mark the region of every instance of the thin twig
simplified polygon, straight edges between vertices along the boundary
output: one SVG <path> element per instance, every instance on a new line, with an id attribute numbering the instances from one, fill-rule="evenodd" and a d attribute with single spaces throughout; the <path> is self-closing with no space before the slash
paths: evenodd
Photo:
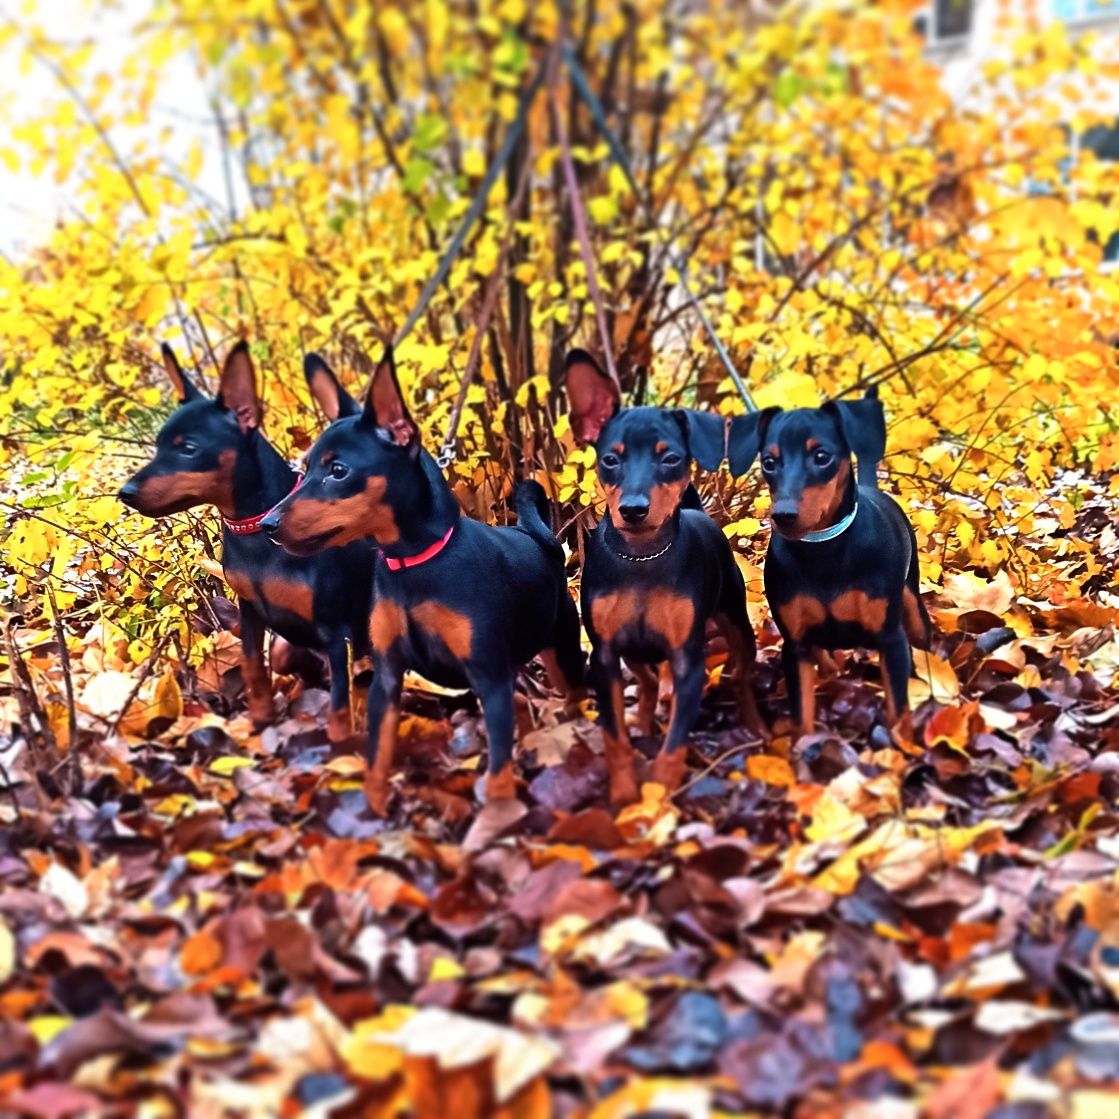
<path id="1" fill-rule="evenodd" d="M 673 798 L 678 797 L 689 789 L 697 784 L 724 762 L 730 758 L 747 750 L 757 745 L 760 740 L 754 739 L 750 741 L 729 749 L 714 759 L 711 763 L 701 770 L 690 780 L 681 786 L 672 794 Z"/>
<path id="2" fill-rule="evenodd" d="M 141 670 L 137 680 L 109 728 L 109 734 L 112 735 L 116 733 L 119 726 L 153 669 L 169 639 L 169 633 L 164 633 L 157 642 Z"/>
<path id="3" fill-rule="evenodd" d="M 51 607 L 55 632 L 59 647 L 59 657 L 62 670 L 68 713 L 68 737 L 70 780 L 70 791 L 73 796 L 81 792 L 82 776 L 78 743 L 78 731 L 71 665 L 65 632 L 52 585 L 48 580 L 46 584 L 46 591 Z"/>

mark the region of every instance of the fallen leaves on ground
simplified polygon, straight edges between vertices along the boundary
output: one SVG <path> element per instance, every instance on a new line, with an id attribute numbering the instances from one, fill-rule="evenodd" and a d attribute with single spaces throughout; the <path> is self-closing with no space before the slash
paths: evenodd
<path id="1" fill-rule="evenodd" d="M 890 735 L 875 721 L 882 699 L 870 658 L 856 655 L 820 687 L 826 727 L 796 743 L 780 733 L 764 747 L 733 726 L 731 683 L 713 685 L 690 757 L 689 784 L 674 798 L 646 782 L 640 802 L 610 813 L 599 733 L 590 721 L 561 721 L 558 703 L 526 677 L 527 711 L 536 724 L 519 755 L 520 797 L 476 808 L 485 744 L 472 701 L 410 691 L 391 817 L 374 818 L 363 794 L 364 761 L 322 735 L 320 692 L 286 679 L 287 718 L 256 736 L 236 705 L 223 719 L 165 670 L 126 690 L 97 655 L 75 665 L 79 696 L 109 698 L 78 706 L 83 778 L 78 795 L 20 738 L 3 746 L 12 785 L 0 804 L 0 1090 L 10 1113 L 65 1118 L 108 1106 L 125 1115 L 187 1114 L 504 1117 L 760 1114 L 1095 1119 L 1119 1104 L 1119 743 L 1114 682 L 1094 655 L 1108 636 L 1010 599 L 1002 579 L 952 578 L 934 603 L 942 632 L 925 663 L 933 683 L 909 730 Z M 769 653 L 760 669 L 771 720 L 783 714 L 776 657 Z M 156 704 L 163 723 L 118 717 L 142 693 Z M 60 671 L 43 657 L 42 680 Z"/>

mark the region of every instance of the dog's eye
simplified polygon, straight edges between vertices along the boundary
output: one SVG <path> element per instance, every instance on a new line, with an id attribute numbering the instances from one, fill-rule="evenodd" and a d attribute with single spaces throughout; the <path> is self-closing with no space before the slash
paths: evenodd
<path id="1" fill-rule="evenodd" d="M 340 461 L 334 461 L 330 464 L 329 471 L 329 476 L 336 480 L 341 480 L 345 478 L 350 474 L 350 468 Z"/>
<path id="2" fill-rule="evenodd" d="M 662 464 L 669 467 L 674 467 L 679 465 L 683 461 L 681 456 L 673 452 L 666 453 L 661 460 Z"/>
<path id="3" fill-rule="evenodd" d="M 830 452 L 823 448 L 819 448 L 814 451 L 813 457 L 813 461 L 816 465 L 821 467 L 829 465 L 833 457 Z"/>
<path id="4" fill-rule="evenodd" d="M 185 441 L 178 445 L 180 453 L 185 456 L 192 456 L 197 452 L 197 447 L 193 442 Z"/>
<path id="5" fill-rule="evenodd" d="M 778 462 L 775 457 L 767 454 L 762 457 L 761 461 L 761 465 L 763 472 L 770 473 L 774 471 Z"/>
<path id="6" fill-rule="evenodd" d="M 601 465 L 610 469 L 617 467 L 620 463 L 619 457 L 613 453 L 607 453 L 601 457 Z"/>

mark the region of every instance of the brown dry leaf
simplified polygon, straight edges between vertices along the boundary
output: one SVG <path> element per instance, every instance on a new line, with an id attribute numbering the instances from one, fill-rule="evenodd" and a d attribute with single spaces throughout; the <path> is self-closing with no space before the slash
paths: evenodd
<path id="1" fill-rule="evenodd" d="M 985 1119 L 1000 1101 L 1002 1094 L 1000 1074 L 997 1055 L 981 1062 L 971 1068 L 951 1073 L 934 1089 L 927 1102 L 924 1113 L 927 1119 Z"/>
<path id="2" fill-rule="evenodd" d="M 946 574 L 944 578 L 944 594 L 961 612 L 984 611 L 997 615 L 1005 615 L 1015 600 L 1016 590 L 1006 569 L 1000 569 L 991 580 L 984 579 L 969 571 Z"/>

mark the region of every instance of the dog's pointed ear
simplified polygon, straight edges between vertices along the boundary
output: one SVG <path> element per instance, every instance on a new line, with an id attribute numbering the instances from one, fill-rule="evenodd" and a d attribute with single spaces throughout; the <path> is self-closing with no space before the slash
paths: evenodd
<path id="1" fill-rule="evenodd" d="M 386 349 L 372 376 L 362 412 L 363 423 L 374 427 L 383 432 L 389 441 L 403 447 L 418 445 L 418 431 L 408 412 L 397 378 L 393 350 L 390 344 Z"/>
<path id="2" fill-rule="evenodd" d="M 319 405 L 330 422 L 340 418 L 359 414 L 361 410 L 358 404 L 341 385 L 337 377 L 321 356 L 316 353 L 308 353 L 304 359 L 303 366 L 304 376 L 313 397 Z"/>
<path id="3" fill-rule="evenodd" d="M 691 456 L 701 468 L 711 471 L 718 470 L 726 454 L 726 418 L 716 413 L 686 409 L 677 409 L 675 414 L 685 431 Z"/>
<path id="4" fill-rule="evenodd" d="M 877 390 L 873 387 L 863 399 L 851 401 L 840 400 L 825 402 L 823 409 L 835 415 L 841 431 L 858 464 L 858 480 L 860 485 L 873 486 L 877 484 L 877 465 L 885 455 L 886 433 L 884 409 L 877 397 Z"/>
<path id="5" fill-rule="evenodd" d="M 262 406 L 257 390 L 255 373 L 247 341 L 241 340 L 230 351 L 225 360 L 221 374 L 218 398 L 225 408 L 232 412 L 241 430 L 245 432 L 260 426 L 262 419 Z"/>
<path id="6" fill-rule="evenodd" d="M 730 422 L 727 443 L 727 452 L 730 471 L 733 476 L 737 477 L 746 473 L 758 454 L 767 429 L 774 416 L 783 410 L 778 407 L 770 407 L 760 411 L 748 413 L 734 417 Z"/>
<path id="7" fill-rule="evenodd" d="M 174 352 L 167 343 L 161 343 L 162 364 L 169 381 L 180 404 L 201 398 L 202 394 L 198 388 L 186 375 L 182 369 Z"/>
<path id="8" fill-rule="evenodd" d="M 614 382 L 587 351 L 574 348 L 565 357 L 565 386 L 569 403 L 569 419 L 576 438 L 581 444 L 592 444 L 596 442 L 602 430 L 620 408 L 620 394 Z"/>

